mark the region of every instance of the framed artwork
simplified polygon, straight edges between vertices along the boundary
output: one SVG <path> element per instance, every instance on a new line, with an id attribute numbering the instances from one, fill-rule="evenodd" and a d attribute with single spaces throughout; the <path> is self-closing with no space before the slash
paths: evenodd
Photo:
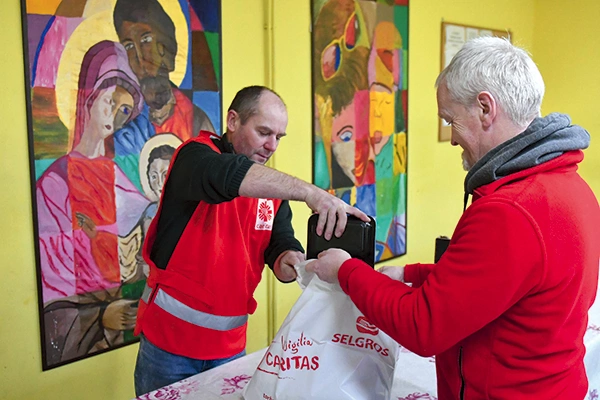
<path id="1" fill-rule="evenodd" d="M 477 27 L 475 26 L 452 23 L 442 21 L 441 38 L 441 67 L 440 71 L 444 69 L 450 62 L 454 56 L 467 41 L 476 37 L 485 36 L 491 36 L 504 37 L 511 40 L 511 32 L 508 30 L 501 30 Z M 446 123 L 443 119 L 439 118 L 438 142 L 451 140 L 451 126 Z"/>
<path id="2" fill-rule="evenodd" d="M 408 47 L 408 0 L 312 0 L 313 160 L 313 182 L 321 188 L 327 190 L 376 219 L 376 262 L 387 260 L 406 253 L 407 145 Z"/>
<path id="3" fill-rule="evenodd" d="M 169 162 L 179 144 L 205 129 L 220 134 L 222 121 L 221 68 L 221 8 L 219 0 L 22 0 L 22 9 L 31 175 L 40 315 L 43 370 L 52 368 L 129 344 L 138 340 L 133 335 L 138 301 L 144 289 L 148 268 L 142 257 L 142 244 L 150 221 L 155 214 Z"/>

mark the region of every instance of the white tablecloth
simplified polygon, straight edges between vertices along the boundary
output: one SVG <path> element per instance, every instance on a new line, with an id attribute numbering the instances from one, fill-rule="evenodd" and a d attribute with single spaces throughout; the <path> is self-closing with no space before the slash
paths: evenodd
<path id="1" fill-rule="evenodd" d="M 186 400 L 242 399 L 242 390 L 249 381 L 266 350 L 265 348 L 232 362 L 186 379 L 144 395 L 137 399 Z M 435 358 L 422 358 L 402 348 L 397 364 L 392 393 L 392 398 L 399 400 L 431 400 L 436 399 Z M 600 400 L 600 300 L 599 298 L 590 310 L 588 327 L 584 339 L 587 351 L 584 360 L 589 382 L 589 391 L 586 400 Z"/>

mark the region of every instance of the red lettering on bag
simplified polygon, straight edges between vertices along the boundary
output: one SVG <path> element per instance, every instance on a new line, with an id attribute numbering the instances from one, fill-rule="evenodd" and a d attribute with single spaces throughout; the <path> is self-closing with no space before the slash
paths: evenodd
<path id="1" fill-rule="evenodd" d="M 359 316 L 356 321 L 356 327 L 358 331 L 358 332 L 372 335 L 376 336 L 379 332 L 379 329 L 374 325 L 367 320 L 365 316 Z"/>
<path id="2" fill-rule="evenodd" d="M 356 338 L 352 335 L 338 333 L 334 333 L 331 342 L 334 343 L 339 343 L 347 346 L 363 348 L 375 351 L 384 356 L 389 356 L 389 349 L 385 348 L 378 343 L 373 340 L 369 338 L 365 338 L 360 336 Z"/>
<path id="3" fill-rule="evenodd" d="M 284 352 L 290 350 L 292 354 L 297 354 L 300 347 L 307 346 L 312 346 L 313 342 L 304 336 L 303 332 L 301 332 L 300 337 L 294 341 L 290 339 L 286 341 L 283 336 L 281 336 L 282 348 Z"/>
<path id="4" fill-rule="evenodd" d="M 270 352 L 267 352 L 264 359 L 267 365 L 273 367 L 279 368 L 281 371 L 285 371 L 293 369 L 300 370 L 315 370 L 319 368 L 319 356 L 313 356 L 310 360 L 308 356 L 304 356 L 282 357 L 278 355 L 274 355 Z"/>
<path id="5" fill-rule="evenodd" d="M 317 370 L 319 367 L 319 362 L 318 364 L 319 358 L 318 356 L 313 356 L 311 360 L 312 362 L 311 370 Z"/>
<path id="6" fill-rule="evenodd" d="M 302 364 L 300 368 L 301 369 L 305 369 L 310 370 L 309 360 L 307 356 L 303 356 L 305 357 L 302 357 Z"/>

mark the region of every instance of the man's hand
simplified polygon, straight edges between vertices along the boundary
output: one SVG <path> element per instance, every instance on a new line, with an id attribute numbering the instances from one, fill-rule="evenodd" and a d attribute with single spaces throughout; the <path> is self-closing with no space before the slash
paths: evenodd
<path id="1" fill-rule="evenodd" d="M 319 188 L 314 187 L 305 199 L 306 203 L 311 210 L 319 215 L 316 231 L 317 235 L 324 235 L 326 240 L 330 240 L 335 230 L 335 236 L 340 237 L 345 229 L 347 221 L 347 214 L 353 215 L 366 222 L 370 221 L 369 217 L 363 212 L 356 208 L 351 206 L 340 199 Z"/>
<path id="2" fill-rule="evenodd" d="M 343 250 L 332 248 L 319 253 L 318 259 L 306 265 L 306 272 L 313 272 L 322 280 L 329 283 L 338 283 L 338 272 L 342 264 L 346 261 L 351 258 L 350 254 Z"/>
<path id="3" fill-rule="evenodd" d="M 394 266 L 384 266 L 380 268 L 377 271 L 393 279 L 402 282 L 404 282 L 404 267 Z"/>
<path id="4" fill-rule="evenodd" d="M 297 274 L 294 265 L 306 260 L 305 254 L 301 252 L 292 250 L 289 250 L 282 253 L 275 262 L 273 271 L 278 279 L 283 282 L 290 282 L 296 279 Z"/>

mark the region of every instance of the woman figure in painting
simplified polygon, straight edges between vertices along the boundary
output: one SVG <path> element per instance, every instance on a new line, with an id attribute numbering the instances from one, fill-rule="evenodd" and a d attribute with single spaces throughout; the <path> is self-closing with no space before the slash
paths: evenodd
<path id="1" fill-rule="evenodd" d="M 128 64 L 126 52 L 120 44 L 108 41 L 102 41 L 91 47 L 83 58 L 78 85 L 76 117 L 69 153 L 55 161 L 36 182 L 42 284 L 47 347 L 47 363 L 52 364 L 108 347 L 117 341 L 123 330 L 132 328 L 135 321 L 135 300 L 121 300 L 122 277 L 120 263 L 121 250 L 120 237 L 132 231 L 149 202 L 137 189 L 108 155 L 111 146 L 110 139 L 115 130 L 139 114 L 142 106 L 142 98 L 138 83 Z"/>

